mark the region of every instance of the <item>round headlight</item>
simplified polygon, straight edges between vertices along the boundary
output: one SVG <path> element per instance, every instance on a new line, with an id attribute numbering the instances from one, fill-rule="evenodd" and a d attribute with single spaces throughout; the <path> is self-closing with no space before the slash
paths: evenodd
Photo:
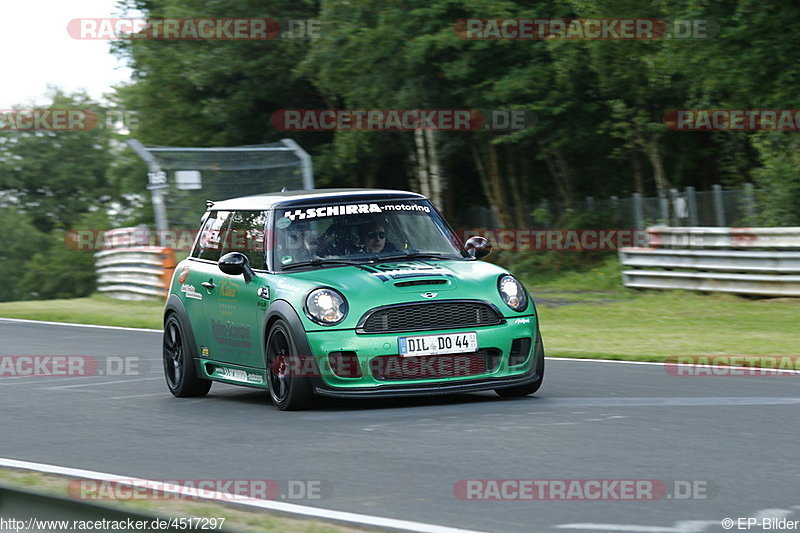
<path id="1" fill-rule="evenodd" d="M 305 308 L 306 313 L 310 319 L 319 324 L 324 325 L 334 325 L 340 323 L 347 316 L 347 303 L 343 296 L 333 289 L 320 288 L 312 291 L 307 295 Z"/>
<path id="2" fill-rule="evenodd" d="M 516 311 L 523 311 L 527 306 L 527 298 L 526 293 L 522 285 L 512 275 L 504 275 L 499 278 L 498 283 L 498 289 L 501 296 L 505 303 L 512 309 Z"/>

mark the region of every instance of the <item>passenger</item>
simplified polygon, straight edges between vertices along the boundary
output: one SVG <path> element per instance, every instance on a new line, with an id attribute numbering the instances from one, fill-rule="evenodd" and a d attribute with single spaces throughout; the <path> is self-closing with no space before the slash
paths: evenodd
<path id="1" fill-rule="evenodd" d="M 280 260 L 284 264 L 312 260 L 318 257 L 317 252 L 317 242 L 318 236 L 316 231 L 304 222 L 296 222 L 286 229 L 284 254 Z"/>

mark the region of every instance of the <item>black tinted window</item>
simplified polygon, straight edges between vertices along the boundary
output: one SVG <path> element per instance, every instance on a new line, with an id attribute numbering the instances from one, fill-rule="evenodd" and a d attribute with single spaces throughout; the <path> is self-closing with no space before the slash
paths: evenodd
<path id="1" fill-rule="evenodd" d="M 229 211 L 216 211 L 210 213 L 201 231 L 195 248 L 192 253 L 192 257 L 214 261 L 218 261 L 221 256 L 225 227 L 230 215 Z"/>
<path id="2" fill-rule="evenodd" d="M 265 212 L 259 211 L 236 211 L 230 218 L 223 244 L 223 254 L 234 251 L 240 252 L 247 256 L 252 268 L 261 269 L 265 268 L 264 239 L 264 233 L 266 218 Z"/>

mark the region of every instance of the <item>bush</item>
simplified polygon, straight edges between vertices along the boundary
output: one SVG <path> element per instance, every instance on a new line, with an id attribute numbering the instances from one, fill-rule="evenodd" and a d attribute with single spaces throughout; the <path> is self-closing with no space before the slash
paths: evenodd
<path id="1" fill-rule="evenodd" d="M 752 172 L 760 191 L 758 201 L 760 209 L 757 219 L 758 225 L 771 226 L 800 226 L 800 168 L 800 140 L 794 135 L 778 132 L 754 135 L 753 142 L 760 156 L 763 165 Z"/>
<path id="2" fill-rule="evenodd" d="M 64 232 L 59 230 L 47 236 L 45 247 L 33 256 L 28 263 L 26 271 L 22 277 L 22 283 L 33 298 L 43 299 L 79 298 L 92 294 L 96 289 L 95 259 L 92 251 L 70 249 L 65 243 Z M 109 228 L 109 220 L 103 211 L 83 215 L 76 226 L 82 228 Z"/>
<path id="3" fill-rule="evenodd" d="M 46 237 L 35 228 L 31 219 L 27 214 L 13 207 L 5 207 L 0 210 L 0 233 L 2 237 L 0 249 L 0 277 L 3 281 L 0 285 L 0 301 L 13 301 L 29 299 L 34 296 L 22 280 L 28 271 L 30 259 L 40 252 L 46 244 Z"/>
<path id="4" fill-rule="evenodd" d="M 22 278 L 22 284 L 28 291 L 31 297 L 38 299 L 54 299 L 75 298 L 88 296 L 96 290 L 96 280 L 94 254 L 88 251 L 72 250 L 65 245 L 63 231 L 56 231 L 49 235 L 47 239 L 48 244 L 45 250 L 34 255 L 28 263 L 26 270 Z"/>
<path id="5" fill-rule="evenodd" d="M 498 251 L 488 256 L 487 260 L 516 272 L 545 273 L 556 273 L 570 271 L 581 272 L 596 268 L 617 252 L 554 250 L 538 251 L 531 251 Z M 557 230 L 602 229 L 619 228 L 618 221 L 614 220 L 612 214 L 602 211 L 580 211 L 568 210 L 562 214 L 556 224 Z"/>

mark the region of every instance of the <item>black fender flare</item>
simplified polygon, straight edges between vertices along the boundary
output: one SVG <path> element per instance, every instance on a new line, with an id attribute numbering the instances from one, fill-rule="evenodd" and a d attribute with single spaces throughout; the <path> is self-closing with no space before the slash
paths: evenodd
<path id="1" fill-rule="evenodd" d="M 276 299 L 269 307 L 266 312 L 261 330 L 261 344 L 266 368 L 266 341 L 271 327 L 275 320 L 282 319 L 288 326 L 294 342 L 299 353 L 294 355 L 307 356 L 313 356 L 305 329 L 297 312 L 290 303 L 281 299 Z"/>
<path id="2" fill-rule="evenodd" d="M 191 355 L 196 362 L 199 358 L 199 349 L 195 338 L 190 320 L 184 304 L 178 296 L 174 294 L 170 294 L 164 309 L 162 324 L 162 329 L 166 322 L 166 318 L 171 312 L 177 315 L 188 341 L 188 345 Z"/>
<path id="3" fill-rule="evenodd" d="M 535 359 L 533 360 L 532 370 L 539 375 L 540 380 L 544 378 L 545 355 L 543 342 L 538 323 L 537 324 L 536 337 L 535 339 L 533 355 Z"/>

